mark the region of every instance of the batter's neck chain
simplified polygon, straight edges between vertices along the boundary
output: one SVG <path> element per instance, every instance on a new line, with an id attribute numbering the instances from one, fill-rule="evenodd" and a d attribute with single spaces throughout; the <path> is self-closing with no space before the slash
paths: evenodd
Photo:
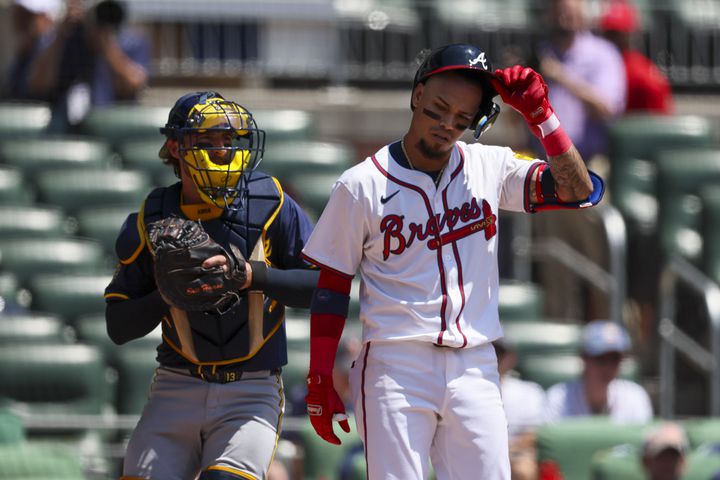
<path id="1" fill-rule="evenodd" d="M 414 166 L 406 149 L 404 141 L 404 136 L 401 140 L 401 147 L 409 166 L 411 170 L 418 170 Z M 447 165 L 447 162 L 436 174 L 436 175 L 433 179 L 434 183 L 437 189 L 445 169 Z M 431 177 L 434 175 L 430 175 Z"/>

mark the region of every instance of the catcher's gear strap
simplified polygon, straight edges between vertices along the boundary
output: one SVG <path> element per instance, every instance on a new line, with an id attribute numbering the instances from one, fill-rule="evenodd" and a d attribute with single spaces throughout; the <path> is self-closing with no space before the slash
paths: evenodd
<path id="1" fill-rule="evenodd" d="M 332 375 L 337 350 L 344 326 L 346 318 L 340 315 L 316 312 L 317 303 L 315 300 L 311 309 L 310 356 L 310 374 Z M 317 289 L 333 291 L 338 294 L 347 296 L 348 303 L 352 277 L 343 276 L 329 269 L 321 268 Z"/>
<path id="2" fill-rule="evenodd" d="M 264 262 L 250 261 L 252 272 L 252 282 L 249 289 L 261 291 L 271 298 L 287 306 L 297 308 L 310 308 L 312 295 L 319 278 L 319 270 L 291 269 L 284 270 L 270 267 Z"/>
<path id="3" fill-rule="evenodd" d="M 593 190 L 587 199 L 574 202 L 564 202 L 558 199 L 555 188 L 555 184 L 551 169 L 547 163 L 540 167 L 540 188 L 538 192 L 539 202 L 531 205 L 531 212 L 547 210 L 566 209 L 580 209 L 595 206 L 602 200 L 605 188 L 604 180 L 598 175 L 592 171 L 588 170 L 593 186 Z"/>

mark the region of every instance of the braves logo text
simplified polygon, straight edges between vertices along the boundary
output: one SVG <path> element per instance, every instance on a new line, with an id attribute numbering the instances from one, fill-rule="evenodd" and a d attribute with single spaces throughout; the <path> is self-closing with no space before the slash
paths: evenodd
<path id="1" fill-rule="evenodd" d="M 390 255 L 400 255 L 416 241 L 424 241 L 429 238 L 426 246 L 433 251 L 444 245 L 481 231 L 485 231 L 485 238 L 488 240 L 496 234 L 496 216 L 492 211 L 490 204 L 485 200 L 482 200 L 482 208 L 474 197 L 470 202 L 465 202 L 462 206 L 446 209 L 443 213 L 429 217 L 425 224 L 418 224 L 413 222 L 407 223 L 407 232 L 404 232 L 405 228 L 404 216 L 393 214 L 387 215 L 381 220 L 380 229 L 384 235 L 383 252 L 383 259 L 387 260 Z M 456 230 L 452 230 L 459 223 L 465 224 Z M 450 230 L 441 234 L 446 227 Z"/>

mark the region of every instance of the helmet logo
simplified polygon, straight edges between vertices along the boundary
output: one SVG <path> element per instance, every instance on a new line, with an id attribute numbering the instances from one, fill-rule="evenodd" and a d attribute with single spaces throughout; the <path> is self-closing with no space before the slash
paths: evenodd
<path id="1" fill-rule="evenodd" d="M 470 66 L 474 66 L 479 63 L 481 63 L 482 67 L 487 70 L 487 65 L 485 56 L 485 52 L 482 52 L 474 59 L 469 60 L 469 64 Z"/>

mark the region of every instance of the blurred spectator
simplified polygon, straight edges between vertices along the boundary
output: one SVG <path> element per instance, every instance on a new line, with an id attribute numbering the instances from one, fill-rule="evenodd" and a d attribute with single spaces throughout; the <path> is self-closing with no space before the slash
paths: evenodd
<path id="1" fill-rule="evenodd" d="M 109 104 L 120 101 L 135 101 L 139 93 L 147 84 L 150 49 L 147 40 L 142 36 L 124 27 L 126 13 L 123 5 L 114 0 L 102 0 L 89 11 L 85 11 L 83 0 L 67 0 L 65 18 L 58 24 L 51 42 L 37 56 L 30 67 L 29 80 L 29 90 L 32 95 L 49 99 L 53 105 L 53 115 L 51 130 L 62 131 L 80 122 L 91 107 Z"/>
<path id="2" fill-rule="evenodd" d="M 276 458 L 272 461 L 268 470 L 267 476 L 267 480 L 290 480 L 289 472 L 285 466 L 281 461 Z"/>
<path id="3" fill-rule="evenodd" d="M 586 5 L 585 0 L 547 0 L 546 19 L 549 35 L 548 40 L 539 44 L 537 53 L 540 71 L 546 80 L 550 90 L 550 100 L 558 117 L 565 127 L 568 134 L 586 162 L 590 162 L 596 154 L 606 154 L 607 135 L 606 123 L 624 112 L 626 89 L 623 61 L 620 53 L 610 42 L 589 32 L 585 13 Z"/>
<path id="4" fill-rule="evenodd" d="M 671 89 L 668 79 L 652 61 L 637 50 L 633 48 L 633 36 L 638 27 L 638 18 L 636 10 L 630 1 L 620 0 L 612 0 L 603 14 L 599 24 L 599 28 L 606 38 L 617 46 L 622 53 L 625 66 L 627 85 L 627 99 L 626 112 L 651 112 L 669 114 L 673 112 L 673 101 Z"/>
<path id="5" fill-rule="evenodd" d="M 586 16 L 586 0 L 545 0 L 544 16 L 547 27 L 547 38 L 537 45 L 538 68 L 548 83 L 550 100 L 567 133 L 591 169 L 602 176 L 607 175 L 607 123 L 623 113 L 626 95 L 625 71 L 621 55 L 614 45 L 589 31 Z M 543 262 L 538 277 L 545 290 L 545 316 L 584 322 L 596 318 L 607 318 L 610 314 L 607 294 L 595 285 L 581 278 L 557 261 Z M 597 212 L 583 211 L 571 214 L 567 212 L 549 212 L 541 218 L 533 219 L 536 236 L 559 239 L 600 267 L 607 265 L 607 250 L 602 223 L 598 219 Z M 540 144 L 533 138 L 538 151 Z"/>
<path id="6" fill-rule="evenodd" d="M 686 464 L 685 459 L 688 448 L 688 441 L 685 433 L 681 426 L 672 422 L 668 422 L 649 432 L 644 441 L 641 454 L 643 467 L 648 480 L 679 480 L 684 473 Z"/>
<path id="7" fill-rule="evenodd" d="M 28 88 L 28 75 L 30 66 L 37 55 L 51 41 L 55 19 L 59 12 L 61 5 L 60 0 L 13 0 L 11 7 L 11 23 L 14 52 L 7 74 L 3 80 L 2 97 L 10 99 L 23 100 L 34 99 Z"/>
<path id="8" fill-rule="evenodd" d="M 508 423 L 510 456 L 512 476 L 514 480 L 536 479 L 538 475 L 536 458 L 535 429 L 545 422 L 546 400 L 545 392 L 539 384 L 518 378 L 514 369 L 518 361 L 518 356 L 511 339 L 504 338 L 493 342 L 498 360 L 498 368 L 500 376 L 502 397 Z"/>
<path id="9" fill-rule="evenodd" d="M 653 414 L 650 399 L 643 387 L 632 381 L 618 378 L 623 357 L 630 349 L 630 339 L 625 329 L 617 324 L 607 320 L 596 320 L 587 324 L 583 330 L 580 351 L 584 367 L 580 378 L 552 386 L 547 391 L 548 404 L 547 421 L 552 422 L 567 417 L 593 415 L 607 415 L 619 422 L 628 423 L 649 421 Z"/>

